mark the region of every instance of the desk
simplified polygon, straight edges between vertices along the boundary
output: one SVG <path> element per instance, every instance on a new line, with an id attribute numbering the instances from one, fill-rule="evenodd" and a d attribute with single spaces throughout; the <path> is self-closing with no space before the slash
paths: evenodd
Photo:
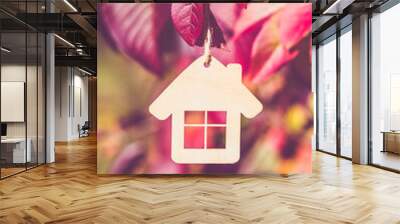
<path id="1" fill-rule="evenodd" d="M 400 154 L 400 132 L 396 131 L 384 131 L 380 133 L 384 134 L 383 135 L 383 148 L 382 152 L 390 152 Z"/>
<path id="2" fill-rule="evenodd" d="M 31 162 L 31 146 L 32 142 L 30 138 L 28 138 L 26 142 L 28 143 L 26 149 L 27 149 L 25 153 L 25 138 L 8 138 L 4 139 L 1 139 L 2 151 L 1 153 L 4 160 L 5 158 L 7 164 L 8 163 L 12 163 L 16 164 L 20 163 Z"/>

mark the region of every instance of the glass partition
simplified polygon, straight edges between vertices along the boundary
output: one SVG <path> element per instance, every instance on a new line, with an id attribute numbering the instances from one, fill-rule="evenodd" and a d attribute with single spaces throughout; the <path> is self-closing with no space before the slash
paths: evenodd
<path id="1" fill-rule="evenodd" d="M 34 28 L 14 18 L 12 13 L 16 13 L 23 16 L 25 12 L 32 13 L 38 13 L 43 11 L 43 7 L 44 1 L 29 1 L 9 2 L 0 1 L 0 7 L 6 7 L 17 11 L 7 14 L 0 12 L 0 45 L 1 49 L 0 66 L 1 95 L 0 100 L 1 141 L 0 148 L 0 177 L 1 179 L 37 166 L 41 164 L 45 163 L 45 60 L 46 56 L 45 49 L 45 35 Z"/>
<path id="2" fill-rule="evenodd" d="M 318 105 L 318 119 L 317 123 L 318 127 L 318 149 L 324 151 L 331 153 L 336 153 L 336 83 L 336 36 L 333 36 L 319 46 L 317 51 L 318 57 Z"/>
<path id="3" fill-rule="evenodd" d="M 29 30 L 27 34 L 27 78 L 26 82 L 27 94 L 26 102 L 27 118 L 27 150 L 31 152 L 29 153 L 30 159 L 27 164 L 28 168 L 36 166 L 38 161 L 38 143 L 37 139 L 38 125 L 38 112 L 38 104 L 37 100 L 38 96 L 38 90 L 37 86 L 38 82 L 38 57 L 37 55 L 38 51 L 37 47 L 38 43 L 38 37 L 37 33 Z"/>
<path id="4" fill-rule="evenodd" d="M 339 91 L 340 97 L 340 155 L 349 158 L 353 157 L 352 156 L 352 34 L 351 25 L 341 32 L 340 41 L 340 93 Z"/>
<path id="5" fill-rule="evenodd" d="M 371 162 L 376 165 L 396 170 L 400 170 L 400 103 L 399 99 L 400 91 L 400 64 L 398 58 L 398 52 L 400 52 L 400 33 L 393 27 L 398 27 L 398 21 L 400 21 L 400 6 L 399 4 L 381 13 L 373 15 L 371 22 L 372 35 L 371 52 L 371 83 L 370 114 L 371 126 L 370 135 L 372 143 L 371 154 Z"/>
<path id="6" fill-rule="evenodd" d="M 38 63 L 37 67 L 38 71 L 37 82 L 37 101 L 38 105 L 37 106 L 37 126 L 38 130 L 37 137 L 37 147 L 38 151 L 37 160 L 38 164 L 44 164 L 46 160 L 45 141 L 45 99 L 46 99 L 45 95 L 46 91 L 45 90 L 46 86 L 45 81 L 46 81 L 45 76 L 45 69 L 46 61 L 45 63 L 46 58 L 45 45 L 46 43 L 45 34 L 41 33 L 38 33 Z"/>
<path id="7" fill-rule="evenodd" d="M 25 170 L 26 168 L 26 163 L 31 161 L 31 152 L 26 140 L 27 129 L 26 122 L 26 89 L 27 91 L 26 80 L 27 68 L 26 64 L 27 58 L 26 37 L 26 33 L 24 32 L 3 32 L 1 35 L 1 44 L 2 48 L 8 51 L 2 50 L 1 65 L 1 124 L 2 128 L 1 145 L 1 154 L 2 166 L 1 174 L 3 178 Z"/>

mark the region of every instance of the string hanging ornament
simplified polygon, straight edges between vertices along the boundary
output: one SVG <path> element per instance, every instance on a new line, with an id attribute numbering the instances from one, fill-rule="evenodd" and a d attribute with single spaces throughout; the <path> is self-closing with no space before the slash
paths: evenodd
<path id="1" fill-rule="evenodd" d="M 248 118 L 252 118 L 261 112 L 263 107 L 261 103 L 247 88 L 242 82 L 242 68 L 240 64 L 229 64 L 225 66 L 218 59 L 213 57 L 211 53 L 211 47 L 221 47 L 221 43 L 218 45 L 217 29 L 212 24 L 211 17 L 206 7 L 204 34 L 202 44 L 204 49 L 203 54 L 182 71 L 177 77 L 157 98 L 149 107 L 149 112 L 157 118 L 161 120 L 166 120 L 172 114 L 171 139 L 171 158 L 175 163 L 182 164 L 233 164 L 240 160 L 240 148 L 241 114 Z M 185 117 L 193 112 L 204 113 L 205 123 L 192 125 L 185 122 Z M 191 132 L 192 128 L 202 129 L 203 142 L 194 145 Z M 209 113 L 217 113 L 225 117 L 225 122 L 216 128 L 208 114 Z M 220 146 L 213 143 L 217 136 L 214 136 L 212 130 L 223 130 Z"/>
<path id="2" fill-rule="evenodd" d="M 211 41 L 212 35 L 210 25 L 210 18 L 209 5 L 207 4 L 204 11 L 205 11 L 205 17 L 206 35 L 204 41 L 204 66 L 207 67 L 210 65 L 212 59 L 211 52 L 211 47 L 212 39 Z"/>
<path id="3" fill-rule="evenodd" d="M 211 52 L 211 31 L 209 27 L 207 29 L 206 37 L 204 43 L 204 65 L 205 67 L 209 67 L 210 64 L 212 59 Z"/>

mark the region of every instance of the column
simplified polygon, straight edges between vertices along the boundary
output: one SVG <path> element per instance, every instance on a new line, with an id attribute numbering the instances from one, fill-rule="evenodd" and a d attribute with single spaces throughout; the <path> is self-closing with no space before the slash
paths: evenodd
<path id="1" fill-rule="evenodd" d="M 361 164 L 368 164 L 368 15 L 364 14 L 353 19 L 352 30 L 353 28 L 352 41 L 352 71 L 353 75 L 352 84 L 352 93 L 353 97 L 352 102 L 352 159 L 354 163 Z"/>

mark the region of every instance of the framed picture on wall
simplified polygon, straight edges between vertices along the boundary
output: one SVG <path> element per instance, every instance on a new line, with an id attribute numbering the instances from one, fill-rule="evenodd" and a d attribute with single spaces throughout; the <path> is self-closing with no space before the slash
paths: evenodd
<path id="1" fill-rule="evenodd" d="M 311 172 L 311 138 L 313 131 L 313 121 L 311 83 L 311 4 L 231 3 L 102 3 L 98 7 L 98 174 L 250 174 Z"/>

